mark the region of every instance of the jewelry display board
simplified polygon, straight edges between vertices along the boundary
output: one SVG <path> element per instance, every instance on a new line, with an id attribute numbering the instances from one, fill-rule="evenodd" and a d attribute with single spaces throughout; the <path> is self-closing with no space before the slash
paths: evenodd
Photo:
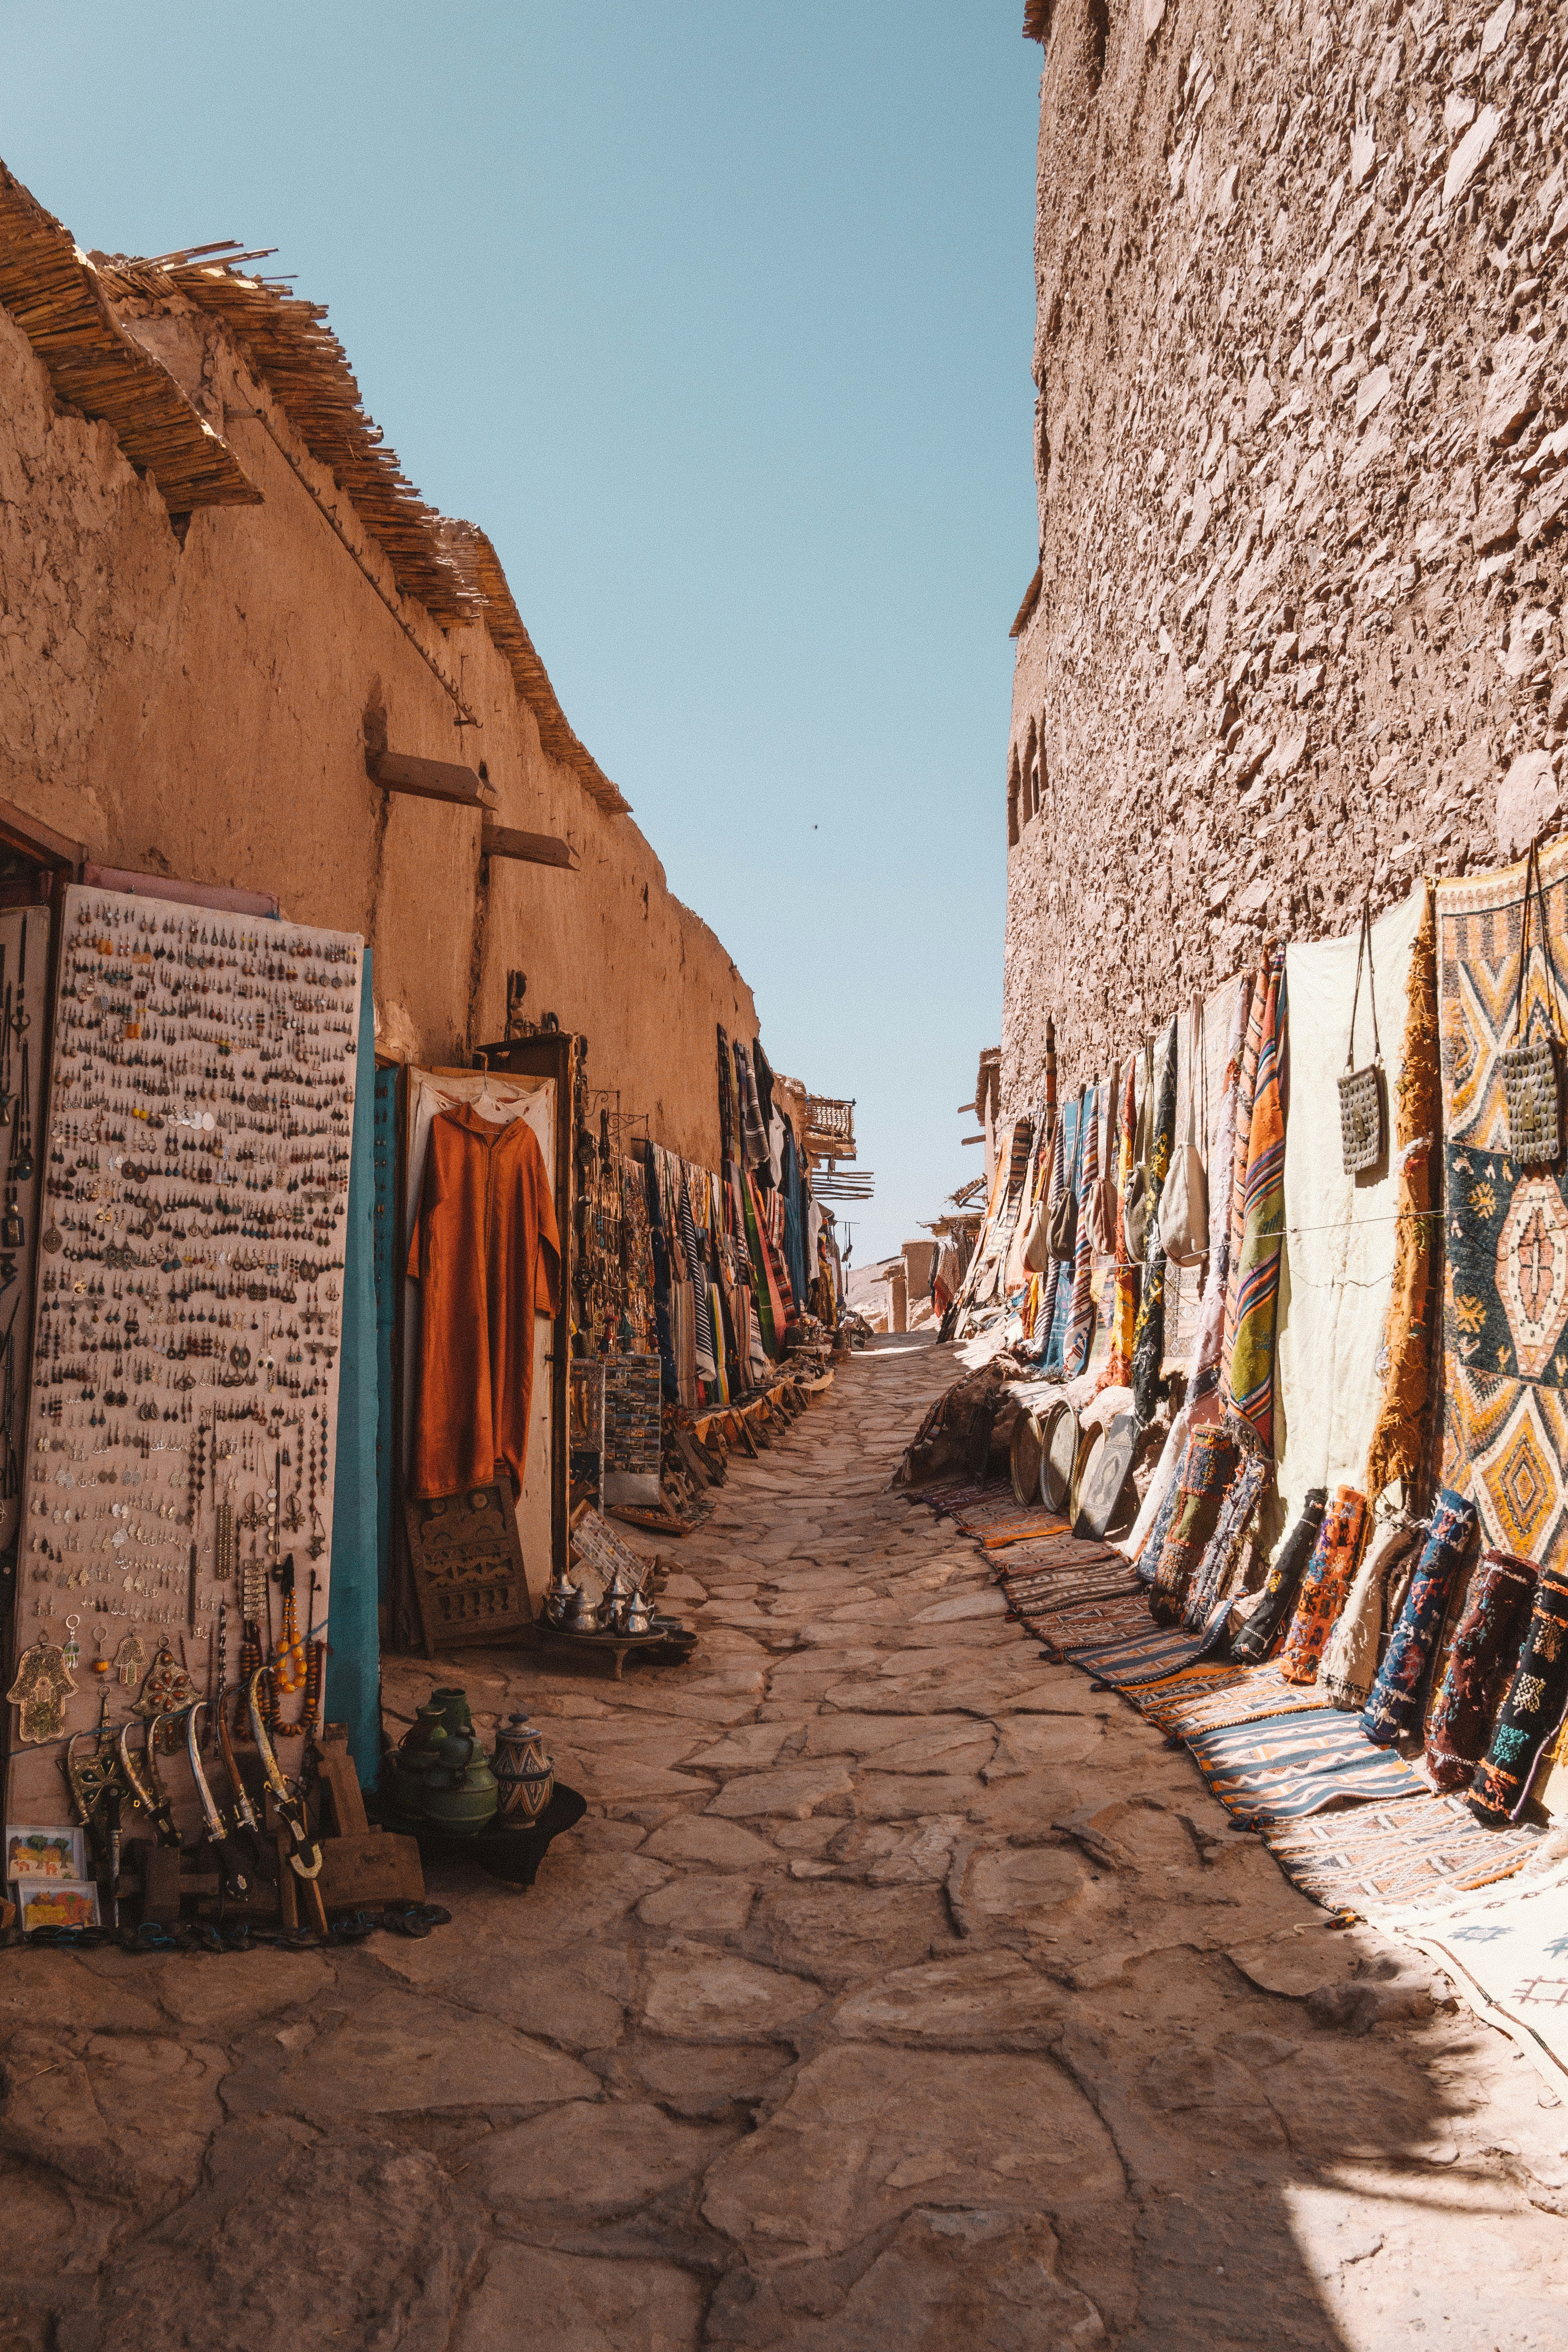
<path id="1" fill-rule="evenodd" d="M 361 976 L 357 937 L 79 887 L 65 892 L 55 1013 L 17 1599 L 19 1718 L 7 1789 L 7 1816 L 47 1822 L 66 1812 L 58 1754 L 26 1744 L 90 1728 L 111 1695 L 111 1714 L 236 1686 L 256 1663 L 275 1665 L 277 1733 L 302 1733 L 318 1691 L 329 1591 L 339 1358 Z"/>
<path id="2" fill-rule="evenodd" d="M 574 1516 L 581 1503 L 588 1503 L 602 1509 L 604 1499 L 605 1380 L 603 1359 L 573 1360 L 569 1366 L 569 1507 Z"/>
<path id="3" fill-rule="evenodd" d="M 46 1003 L 50 939 L 50 910 L 43 906 L 0 913 L 0 1555 L 11 1551 L 20 1518 L 26 1382 L 32 1327 L 37 1203 L 41 1187 L 42 1084 L 47 1032 L 39 1015 Z"/>

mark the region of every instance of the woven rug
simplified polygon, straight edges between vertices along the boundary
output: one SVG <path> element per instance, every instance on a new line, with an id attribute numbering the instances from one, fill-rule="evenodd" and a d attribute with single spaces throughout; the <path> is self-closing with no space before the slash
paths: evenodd
<path id="1" fill-rule="evenodd" d="M 1141 1589 L 1048 1612 L 1042 1611 L 1032 1621 L 1032 1628 L 1043 1642 L 1065 1658 L 1069 1647 L 1095 1643 L 1107 1644 L 1147 1632 L 1149 1623 L 1146 1595 Z"/>
<path id="2" fill-rule="evenodd" d="M 1502 1053 L 1516 1036 L 1515 999 L 1523 958 L 1522 1029 L 1557 1026 L 1555 974 L 1568 971 L 1568 843 L 1560 840 L 1542 853 L 1540 869 L 1552 954 L 1551 969 L 1543 952 L 1538 906 L 1531 906 L 1526 952 L 1524 865 L 1436 885 L 1446 1215 L 1444 1483 L 1477 1503 L 1489 1546 L 1539 1562 L 1556 1559 L 1568 1534 L 1568 1351 L 1562 1342 L 1568 1308 L 1568 1166 L 1524 1169 L 1510 1158 Z"/>
<path id="3" fill-rule="evenodd" d="M 1071 1664 L 1120 1689 L 1136 1685 L 1167 1681 L 1192 1664 L 1195 1646 L 1194 1640 L 1168 1628 L 1150 1627 L 1147 1618 L 1141 1633 L 1096 1645 L 1077 1646 L 1068 1654 Z"/>
<path id="4" fill-rule="evenodd" d="M 1394 1800 L 1417 1800 L 1426 1793 L 1423 1781 L 1394 1752 L 1372 1747 L 1355 1720 L 1337 1709 L 1321 1708 L 1313 1712 L 1218 1729 L 1187 1739 L 1188 1746 L 1213 1794 L 1234 1814 L 1258 1822 L 1301 1819 L 1344 1801 L 1387 1803 Z"/>
<path id="5" fill-rule="evenodd" d="M 1190 1704 L 1184 1704 L 1173 1689 L 1162 1728 L 1193 1735 L 1263 1721 L 1277 1716 L 1318 1712 L 1322 1708 L 1322 1696 L 1311 1685 L 1293 1685 L 1284 1681 L 1276 1664 L 1227 1668 L 1231 1680 L 1221 1685 L 1216 1679 L 1205 1685 L 1194 1685 Z"/>
<path id="6" fill-rule="evenodd" d="M 1378 1914 L 1374 1924 L 1406 1935 L 1447 1973 L 1478 2015 L 1510 2034 L 1560 2097 L 1568 2071 L 1568 1865 L 1559 1864 L 1539 1877 L 1533 1871 L 1506 1885 L 1446 1904 L 1432 1902 Z"/>
<path id="7" fill-rule="evenodd" d="M 1152 1727 L 1168 1737 L 1183 1732 L 1192 1719 L 1210 1710 L 1209 1703 L 1243 1682 L 1252 1670 L 1226 1664 L 1192 1665 L 1160 1681 L 1131 1686 L 1123 1694 Z"/>
<path id="8" fill-rule="evenodd" d="M 1327 1906 L 1363 1910 L 1373 1904 L 1415 1904 L 1487 1885 L 1517 1871 L 1540 1843 L 1537 1833 L 1515 1829 L 1495 1832 L 1480 1829 L 1458 1798 L 1426 1796 L 1388 1806 L 1373 1806 L 1264 1828 L 1264 1841 L 1288 1875 L 1303 1892 Z"/>
<path id="9" fill-rule="evenodd" d="M 965 1533 L 977 1533 L 984 1548 L 988 1550 L 1008 1548 L 1019 1542 L 1038 1539 L 1050 1517 L 1039 1508 L 1017 1514 L 1015 1507 L 1015 1515 L 977 1528 L 966 1516 L 963 1525 Z"/>
<path id="10" fill-rule="evenodd" d="M 950 1514 L 961 1532 L 980 1538 L 1001 1526 L 1018 1524 L 1020 1533 L 1039 1535 L 1047 1516 L 1039 1506 L 1027 1515 L 1021 1510 L 1009 1483 L 1005 1491 L 999 1488 L 973 1501 L 955 1506 Z"/>

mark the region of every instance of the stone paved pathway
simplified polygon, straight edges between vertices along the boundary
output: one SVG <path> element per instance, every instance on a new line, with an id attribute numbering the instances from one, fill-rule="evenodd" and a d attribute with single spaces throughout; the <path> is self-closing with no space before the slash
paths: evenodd
<path id="1" fill-rule="evenodd" d="M 426 1942 L 242 1958 L 0 1956 L 5 2102 L 0 2115 L 0 2352 L 452 2348 L 452 2352 L 916 2352 L 1329 2347 L 1558 2347 L 1568 2271 L 1568 2117 L 1508 2042 L 1441 2002 L 1444 1982 L 1365 1931 L 1333 1932 L 1207 1796 L 1187 1759 L 1009 1626 L 976 1550 L 885 1488 L 905 1435 L 953 1365 L 947 1350 L 893 1345 L 857 1361 L 776 1450 L 731 1470 L 714 1518 L 679 1549 L 670 1591 L 703 1633 L 693 1665 L 607 1679 L 519 1655 L 388 1667 L 388 1705 L 405 1717 L 430 1680 L 460 1680 L 486 1715 L 525 1702 L 545 1717 L 561 1773 L 592 1805 L 524 1898 L 463 1874 L 432 1886 L 457 1916 Z"/>

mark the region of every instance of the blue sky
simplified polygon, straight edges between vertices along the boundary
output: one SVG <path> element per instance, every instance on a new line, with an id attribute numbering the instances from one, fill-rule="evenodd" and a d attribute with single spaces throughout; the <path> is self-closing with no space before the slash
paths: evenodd
<path id="1" fill-rule="evenodd" d="M 1034 153 L 1039 50 L 1020 38 L 1021 0 L 630 5 L 293 6 L 26 9 L 5 0 L 0 154 L 86 247 L 153 253 L 228 236 L 281 248 L 272 267 L 328 304 L 371 409 L 426 497 L 489 530 L 571 720 L 630 799 L 678 893 L 717 929 L 754 988 L 770 1058 L 821 1092 L 856 1097 L 862 1162 L 877 1170 L 878 1198 L 857 1224 L 856 1259 L 897 1246 L 981 1160 L 954 1109 L 999 1030 L 1010 623 L 1036 558 L 1030 448 Z"/>

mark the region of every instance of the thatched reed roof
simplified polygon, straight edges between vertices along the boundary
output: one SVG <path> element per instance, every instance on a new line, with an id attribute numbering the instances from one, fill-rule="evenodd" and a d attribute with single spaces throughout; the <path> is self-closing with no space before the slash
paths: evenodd
<path id="1" fill-rule="evenodd" d="M 101 287 L 67 230 L 0 163 L 0 303 L 14 317 L 47 371 L 56 395 L 63 404 L 112 427 L 130 463 L 152 475 L 171 512 L 185 512 L 197 506 L 259 504 L 262 495 L 244 474 L 226 445 L 201 417 L 165 368 L 122 332 L 112 318 Z"/>
<path id="2" fill-rule="evenodd" d="M 201 505 L 259 503 L 261 495 L 167 370 L 118 325 L 111 306 L 186 300 L 219 319 L 315 459 L 327 469 L 388 562 L 399 593 L 415 598 L 443 629 L 482 625 L 509 665 L 518 694 L 535 717 L 545 753 L 567 769 L 605 814 L 626 813 L 629 804 L 572 730 L 520 615 L 491 542 L 476 526 L 446 519 L 420 497 L 364 408 L 345 351 L 328 325 L 325 308 L 239 266 L 257 257 L 226 243 L 146 259 L 81 253 L 66 231 L 0 163 L 0 298 L 47 368 L 58 398 L 113 427 L 130 461 L 152 474 L 172 512 Z"/>

